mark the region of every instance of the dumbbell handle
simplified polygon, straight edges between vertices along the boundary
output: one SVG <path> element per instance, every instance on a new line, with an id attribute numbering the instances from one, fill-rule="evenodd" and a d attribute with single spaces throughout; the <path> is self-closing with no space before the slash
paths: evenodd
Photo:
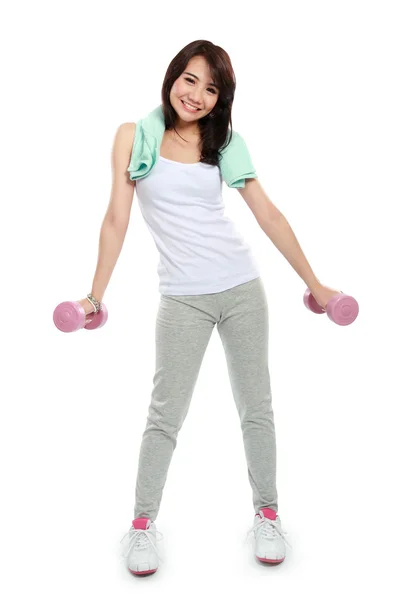
<path id="1" fill-rule="evenodd" d="M 95 315 L 94 311 L 93 313 L 87 314 L 85 318 L 85 325 L 87 325 L 87 324 L 92 322 Z"/>
<path id="2" fill-rule="evenodd" d="M 325 313 L 328 311 L 322 307 L 321 306 L 321 310 Z M 339 292 L 342 294 L 344 294 L 344 292 L 342 291 Z"/>

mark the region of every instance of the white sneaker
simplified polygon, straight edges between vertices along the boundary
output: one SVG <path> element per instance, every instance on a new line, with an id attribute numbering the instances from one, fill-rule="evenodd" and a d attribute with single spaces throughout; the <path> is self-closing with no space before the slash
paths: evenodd
<path id="1" fill-rule="evenodd" d="M 129 536 L 128 548 L 123 554 L 123 559 L 126 559 L 126 565 L 130 572 L 136 575 L 140 575 L 151 574 L 157 571 L 159 564 L 158 559 L 162 560 L 158 553 L 156 548 L 157 542 L 163 540 L 163 535 L 157 529 L 155 523 L 148 518 L 137 518 L 132 521 L 132 526 L 119 542 L 122 543 L 126 536 Z M 157 534 L 161 535 L 160 540 L 157 540 Z"/>
<path id="2" fill-rule="evenodd" d="M 285 538 L 285 533 L 282 529 L 280 518 L 274 510 L 269 508 L 264 507 L 254 516 L 254 526 L 248 531 L 245 542 L 249 535 L 254 531 L 255 543 L 255 554 L 257 559 L 263 562 L 274 564 L 282 563 L 285 558 L 286 554 L 285 544 L 291 547 Z"/>

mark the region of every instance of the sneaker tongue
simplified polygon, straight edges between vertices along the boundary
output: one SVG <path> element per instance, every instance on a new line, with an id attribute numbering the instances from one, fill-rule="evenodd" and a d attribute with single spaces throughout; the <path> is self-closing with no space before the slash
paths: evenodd
<path id="1" fill-rule="evenodd" d="M 271 520 L 276 520 L 277 513 L 273 509 L 267 508 L 261 508 L 259 512 L 259 513 L 265 515 L 263 516 Z"/>
<path id="2" fill-rule="evenodd" d="M 151 520 L 148 518 L 137 518 L 132 521 L 132 524 L 135 529 L 142 529 L 144 530 L 148 528 L 149 527 L 150 527 Z M 148 527 L 147 526 L 148 523 Z"/>

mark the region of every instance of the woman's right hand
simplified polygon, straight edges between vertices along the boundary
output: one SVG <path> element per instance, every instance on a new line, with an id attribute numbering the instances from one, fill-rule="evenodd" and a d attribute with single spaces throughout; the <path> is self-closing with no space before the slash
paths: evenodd
<path id="1" fill-rule="evenodd" d="M 85 311 L 85 315 L 87 315 L 94 312 L 94 310 L 93 306 L 86 297 L 83 299 L 78 301 L 84 309 Z"/>

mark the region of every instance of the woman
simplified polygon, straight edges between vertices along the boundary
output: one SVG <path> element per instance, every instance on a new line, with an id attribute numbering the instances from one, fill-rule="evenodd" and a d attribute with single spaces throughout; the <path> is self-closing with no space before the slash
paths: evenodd
<path id="1" fill-rule="evenodd" d="M 156 519 L 178 433 L 186 416 L 203 357 L 215 324 L 224 347 L 233 394 L 240 418 L 254 508 L 255 555 L 262 562 L 279 563 L 285 559 L 285 541 L 278 513 L 275 431 L 268 364 L 268 313 L 266 296 L 258 267 L 248 246 L 223 212 L 221 166 L 228 186 L 236 187 L 254 214 L 259 224 L 310 288 L 316 300 L 325 308 L 329 298 L 339 291 L 321 286 L 308 264 L 287 221 L 266 195 L 259 182 L 241 136 L 232 131 L 231 113 L 236 84 L 230 58 L 224 50 L 208 41 L 200 40 L 191 43 L 181 50 L 169 65 L 163 84 L 161 110 L 150 114 L 158 117 L 159 140 L 153 122 L 125 123 L 117 131 L 113 152 L 113 185 L 110 203 L 102 226 L 99 257 L 91 294 L 81 302 L 87 313 L 98 309 L 121 249 L 128 225 L 135 186 L 141 210 L 160 253 L 159 275 L 161 296 L 156 325 L 156 369 L 147 422 L 141 445 L 136 485 L 136 499 L 132 525 L 124 537 L 129 535 L 129 546 L 125 555 L 129 570 L 136 575 L 154 573 L 158 567 Z M 154 152 L 144 160 L 143 155 L 152 144 Z"/>

